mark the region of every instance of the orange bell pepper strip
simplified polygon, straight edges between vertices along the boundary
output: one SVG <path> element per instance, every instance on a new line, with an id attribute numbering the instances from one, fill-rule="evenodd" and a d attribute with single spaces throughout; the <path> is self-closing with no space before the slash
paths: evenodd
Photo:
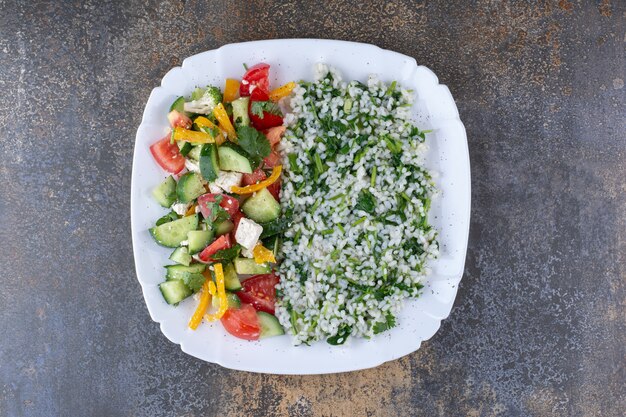
<path id="1" fill-rule="evenodd" d="M 257 244 L 253 250 L 253 255 L 254 259 L 257 264 L 262 264 L 268 262 L 277 263 L 273 252 L 265 247 L 261 244 Z"/>
<path id="2" fill-rule="evenodd" d="M 219 132 L 217 135 L 213 136 L 214 139 L 217 144 L 220 145 L 226 140 L 221 130 L 212 122 L 207 118 L 203 116 L 199 116 L 193 121 L 197 126 L 201 128 L 208 128 L 204 131 L 212 136 L 215 129 Z"/>
<path id="3" fill-rule="evenodd" d="M 202 319 L 205 314 L 212 296 L 209 292 L 209 280 L 207 279 L 202 286 L 202 290 L 199 303 L 188 324 L 189 328 L 196 330 L 200 323 L 201 323 Z"/>
<path id="4" fill-rule="evenodd" d="M 229 118 L 225 108 L 223 104 L 219 103 L 213 110 L 213 113 L 216 118 L 218 122 L 220 127 L 226 132 L 229 139 L 234 142 L 237 138 L 236 132 Z"/>
<path id="5" fill-rule="evenodd" d="M 192 204 L 186 212 L 184 216 L 185 217 L 195 214 L 195 210 L 197 206 L 197 204 Z"/>
<path id="6" fill-rule="evenodd" d="M 200 144 L 209 143 L 215 142 L 214 138 L 209 134 L 204 132 L 200 132 L 186 129 L 179 127 L 175 127 L 172 132 L 171 138 L 175 141 L 183 141 Z"/>
<path id="7" fill-rule="evenodd" d="M 239 90 L 240 86 L 240 82 L 238 80 L 234 79 L 227 78 L 225 82 L 225 86 L 223 98 L 223 102 L 230 102 L 234 101 L 237 97 Z"/>
<path id="8" fill-rule="evenodd" d="M 223 316 L 226 311 L 228 307 L 228 302 L 225 289 L 225 279 L 223 269 L 223 267 L 221 263 L 214 264 L 215 277 L 217 289 L 217 294 L 219 301 L 219 308 L 217 312 L 213 314 L 208 314 L 204 316 L 205 320 L 210 321 L 214 321 L 218 320 Z M 208 287 L 207 290 L 208 293 Z"/>
<path id="9" fill-rule="evenodd" d="M 242 187 L 236 186 L 231 186 L 231 192 L 238 194 L 250 194 L 260 190 L 267 187 L 272 184 L 278 180 L 282 171 L 282 165 L 278 165 L 273 167 L 272 174 L 267 179 L 255 184 L 250 185 Z"/>
<path id="10" fill-rule="evenodd" d="M 275 89 L 270 92 L 269 97 L 271 101 L 277 101 L 284 97 L 288 96 L 296 86 L 296 82 L 288 82 L 282 86 Z"/>

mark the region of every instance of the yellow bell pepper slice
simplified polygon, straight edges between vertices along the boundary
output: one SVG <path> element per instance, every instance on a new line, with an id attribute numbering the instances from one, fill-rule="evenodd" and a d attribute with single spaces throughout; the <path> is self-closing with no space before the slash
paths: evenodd
<path id="1" fill-rule="evenodd" d="M 217 294 L 219 301 L 219 308 L 217 312 L 213 314 L 208 314 L 204 316 L 205 320 L 210 321 L 214 321 L 218 320 L 223 316 L 226 311 L 228 307 L 228 303 L 225 288 L 225 280 L 222 263 L 215 263 L 214 266 L 215 277 L 217 289 Z"/>
<path id="2" fill-rule="evenodd" d="M 278 180 L 282 171 L 282 165 L 278 165 L 273 168 L 272 173 L 269 178 L 258 183 L 242 187 L 236 186 L 231 186 L 231 192 L 238 194 L 250 194 L 254 192 L 260 191 L 262 189 L 267 187 L 272 184 Z"/>
<path id="3" fill-rule="evenodd" d="M 184 216 L 185 217 L 195 214 L 195 210 L 197 206 L 197 204 L 194 204 L 190 206 L 190 207 L 186 212 Z"/>
<path id="4" fill-rule="evenodd" d="M 200 323 L 201 323 L 202 319 L 205 314 L 211 299 L 211 295 L 209 291 L 209 280 L 207 279 L 203 284 L 199 303 L 188 324 L 189 328 L 196 330 Z"/>
<path id="5" fill-rule="evenodd" d="M 236 132 L 234 128 L 222 103 L 220 103 L 213 109 L 213 113 L 218 122 L 220 127 L 227 133 L 229 139 L 234 142 L 237 138 Z"/>
<path id="6" fill-rule="evenodd" d="M 237 97 L 240 88 L 240 84 L 239 80 L 227 78 L 225 82 L 225 86 L 223 98 L 223 102 L 230 102 L 234 101 Z"/>
<path id="7" fill-rule="evenodd" d="M 275 89 L 270 92 L 269 97 L 271 101 L 277 101 L 284 97 L 288 96 L 296 86 L 296 82 L 288 82 L 282 86 Z"/>
<path id="8" fill-rule="evenodd" d="M 211 130 L 214 129 L 218 129 L 220 131 L 214 138 L 215 142 L 220 146 L 226 140 L 221 130 L 217 128 L 217 126 L 207 118 L 203 116 L 198 116 L 194 121 L 195 124 L 201 128 L 207 128 Z M 205 133 L 212 134 L 207 132 Z"/>
<path id="9" fill-rule="evenodd" d="M 273 252 L 265 247 L 261 244 L 257 244 L 253 250 L 253 256 L 256 263 L 260 264 L 268 262 L 277 263 Z"/>
<path id="10" fill-rule="evenodd" d="M 214 138 L 210 135 L 208 133 L 190 130 L 179 127 L 174 127 L 171 138 L 175 141 L 184 141 L 188 142 L 201 144 L 206 143 L 211 143 L 215 142 Z"/>
<path id="11" fill-rule="evenodd" d="M 217 288 L 214 282 L 212 281 L 213 280 L 209 281 L 209 292 L 211 295 L 215 295 L 217 292 Z"/>

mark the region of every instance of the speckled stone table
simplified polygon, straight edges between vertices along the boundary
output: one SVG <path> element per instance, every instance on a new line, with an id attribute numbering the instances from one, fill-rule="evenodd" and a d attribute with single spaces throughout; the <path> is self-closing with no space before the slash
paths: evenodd
<path id="1" fill-rule="evenodd" d="M 621 416 L 626 408 L 626 176 L 625 1 L 450 1 L 356 2 L 257 1 L 214 2 L 100 1 L 17 2 L 0 0 L 0 156 L 0 265 L 0 416 L 412 416 Z M 134 271 L 129 222 L 130 171 L 134 136 L 147 96 L 167 70 L 190 55 L 236 41 L 285 37 L 322 37 L 369 42 L 413 56 L 435 71 L 455 96 L 468 133 L 472 167 L 472 223 L 465 273 L 453 311 L 438 333 L 416 353 L 374 369 L 340 375 L 287 377 L 236 372 L 195 360 L 166 339 L 149 317 Z"/>

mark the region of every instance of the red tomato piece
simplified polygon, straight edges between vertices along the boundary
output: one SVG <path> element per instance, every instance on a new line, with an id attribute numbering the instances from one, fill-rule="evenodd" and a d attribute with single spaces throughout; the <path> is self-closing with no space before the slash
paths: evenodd
<path id="1" fill-rule="evenodd" d="M 212 212 L 211 214 L 210 205 L 207 208 L 207 203 L 215 202 L 218 195 L 222 197 L 220 204 L 219 202 L 220 207 L 224 208 L 232 217 L 235 212 L 238 212 L 239 208 L 239 202 L 236 198 L 229 196 L 225 194 L 216 194 L 208 193 L 198 197 L 198 205 L 202 214 L 206 218 L 211 218 Z"/>
<path id="2" fill-rule="evenodd" d="M 260 336 L 260 326 L 256 310 L 250 305 L 243 303 L 239 309 L 229 308 L 225 313 L 221 319 L 223 325 L 227 332 L 236 337 L 246 340 L 258 340 Z"/>
<path id="3" fill-rule="evenodd" d="M 191 129 L 192 125 L 192 122 L 190 118 L 184 114 L 176 110 L 172 110 L 167 117 L 171 127 L 181 127 L 187 129 Z"/>
<path id="4" fill-rule="evenodd" d="M 273 147 L 280 142 L 282 136 L 286 130 L 286 126 L 277 126 L 266 130 L 263 132 L 267 138 L 270 143 L 271 146 Z"/>
<path id="5" fill-rule="evenodd" d="M 263 63 L 259 63 L 249 68 L 243 77 L 240 86 L 240 97 L 250 96 L 251 92 L 251 86 L 253 86 L 252 91 L 259 89 L 269 94 L 269 82 L 268 78 L 270 65 Z"/>
<path id="6" fill-rule="evenodd" d="M 175 174 L 183 170 L 185 166 L 185 158 L 180 153 L 178 146 L 170 143 L 170 136 L 169 134 L 150 146 L 150 151 L 157 163 L 166 171 Z"/>
<path id="7" fill-rule="evenodd" d="M 279 153 L 275 151 L 272 151 L 268 157 L 264 158 L 264 166 L 268 168 L 272 168 L 277 165 L 281 165 L 281 157 Z"/>
<path id="8" fill-rule="evenodd" d="M 281 187 L 281 180 L 279 179 L 267 187 L 267 189 L 270 193 L 276 200 L 276 201 L 280 202 L 280 196 L 279 198 Z"/>
<path id="9" fill-rule="evenodd" d="M 238 211 L 232 215 L 231 218 L 234 225 L 233 229 L 231 232 L 232 239 L 235 240 L 236 233 L 240 220 L 245 216 L 239 211 Z"/>
<path id="10" fill-rule="evenodd" d="M 212 261 L 211 256 L 217 252 L 221 250 L 228 249 L 231 247 L 231 243 L 230 236 L 226 234 L 219 237 L 209 245 L 198 255 L 201 261 L 208 262 Z"/>
<path id="11" fill-rule="evenodd" d="M 253 89 L 250 95 L 250 100 L 251 102 L 256 101 L 268 101 L 269 99 L 269 93 L 259 88 L 254 88 L 256 89 Z"/>
<path id="12" fill-rule="evenodd" d="M 269 113 L 265 111 L 263 113 L 263 118 L 262 118 L 255 114 L 251 113 L 249 115 L 253 126 L 258 130 L 263 130 L 268 129 L 274 127 L 281 126 L 283 123 L 283 117 L 279 115 Z"/>
<path id="13" fill-rule="evenodd" d="M 256 310 L 274 314 L 275 312 L 276 291 L 275 286 L 279 283 L 279 277 L 272 273 L 270 274 L 256 275 L 245 280 L 242 284 L 242 290 L 238 291 L 237 295 L 243 303 L 251 304 Z"/>
<path id="14" fill-rule="evenodd" d="M 259 168 L 250 174 L 244 174 L 242 178 L 242 182 L 244 186 L 255 184 L 266 179 L 267 177 L 264 171 L 260 168 Z"/>

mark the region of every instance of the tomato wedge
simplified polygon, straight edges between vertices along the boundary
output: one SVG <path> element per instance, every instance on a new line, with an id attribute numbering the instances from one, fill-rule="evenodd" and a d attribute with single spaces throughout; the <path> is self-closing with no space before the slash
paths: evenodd
<path id="1" fill-rule="evenodd" d="M 242 283 L 242 290 L 238 291 L 237 294 L 241 301 L 252 305 L 256 310 L 266 312 L 271 314 L 275 314 L 276 291 L 275 286 L 278 284 L 279 280 L 278 276 L 274 274 L 263 274 L 254 276 L 247 279 Z"/>
<path id="2" fill-rule="evenodd" d="M 286 126 L 277 126 L 266 130 L 263 132 L 267 138 L 270 143 L 271 146 L 273 147 L 280 142 L 282 136 L 286 130 Z"/>
<path id="3" fill-rule="evenodd" d="M 272 168 L 276 166 L 281 164 L 281 158 L 279 153 L 275 151 L 272 151 L 268 157 L 264 158 L 264 163 L 265 167 L 270 168 Z"/>
<path id="4" fill-rule="evenodd" d="M 264 111 L 262 118 L 255 114 L 251 113 L 249 115 L 251 121 L 253 126 L 258 130 L 263 130 L 283 125 L 283 117 L 281 116 Z"/>
<path id="5" fill-rule="evenodd" d="M 264 171 L 260 168 L 259 168 L 250 174 L 244 174 L 242 178 L 243 187 L 244 186 L 255 184 L 266 179 L 267 177 Z"/>
<path id="6" fill-rule="evenodd" d="M 251 86 L 253 86 L 252 91 L 256 89 L 260 89 L 266 93 L 269 99 L 269 82 L 268 78 L 270 65 L 263 63 L 259 63 L 249 68 L 242 78 L 239 91 L 241 97 L 250 96 L 251 93 Z"/>
<path id="7" fill-rule="evenodd" d="M 265 91 L 259 88 L 254 88 L 250 95 L 250 100 L 251 102 L 256 101 L 268 101 L 269 99 L 269 94 Z"/>
<path id="8" fill-rule="evenodd" d="M 232 217 L 235 212 L 238 212 L 239 208 L 239 202 L 236 198 L 223 194 L 216 194 L 208 193 L 198 197 L 198 205 L 202 214 L 206 218 L 211 218 L 212 212 L 211 214 L 210 205 L 207 208 L 207 203 L 215 202 L 218 195 L 222 197 L 220 204 L 219 202 L 220 207 L 224 208 Z"/>
<path id="9" fill-rule="evenodd" d="M 280 200 L 281 180 L 279 179 L 267 187 L 267 189 L 270 193 L 276 200 L 276 201 L 280 202 Z"/>
<path id="10" fill-rule="evenodd" d="M 234 225 L 234 226 L 231 232 L 232 239 L 235 240 L 236 233 L 240 220 L 245 216 L 239 211 L 237 211 L 237 212 L 233 214 L 231 218 Z"/>
<path id="11" fill-rule="evenodd" d="M 231 247 L 231 240 L 229 234 L 224 234 L 226 235 L 222 235 L 204 249 L 198 256 L 202 262 L 208 262 L 212 261 L 211 256 L 217 252 L 221 250 L 227 249 Z"/>
<path id="12" fill-rule="evenodd" d="M 192 122 L 190 118 L 184 114 L 176 110 L 172 110 L 167 117 L 170 124 L 170 127 L 174 128 L 175 127 L 181 127 L 185 129 L 191 129 L 192 125 Z"/>
<path id="13" fill-rule="evenodd" d="M 180 153 L 178 146 L 170 143 L 170 136 L 169 134 L 150 146 L 150 151 L 156 161 L 165 171 L 176 174 L 183 170 L 185 166 L 185 158 Z"/>
<path id="14" fill-rule="evenodd" d="M 242 304 L 239 309 L 235 309 L 231 308 L 227 310 L 221 319 L 223 325 L 227 332 L 236 337 L 246 340 L 258 340 L 260 336 L 260 326 L 256 311 L 250 304 Z"/>

